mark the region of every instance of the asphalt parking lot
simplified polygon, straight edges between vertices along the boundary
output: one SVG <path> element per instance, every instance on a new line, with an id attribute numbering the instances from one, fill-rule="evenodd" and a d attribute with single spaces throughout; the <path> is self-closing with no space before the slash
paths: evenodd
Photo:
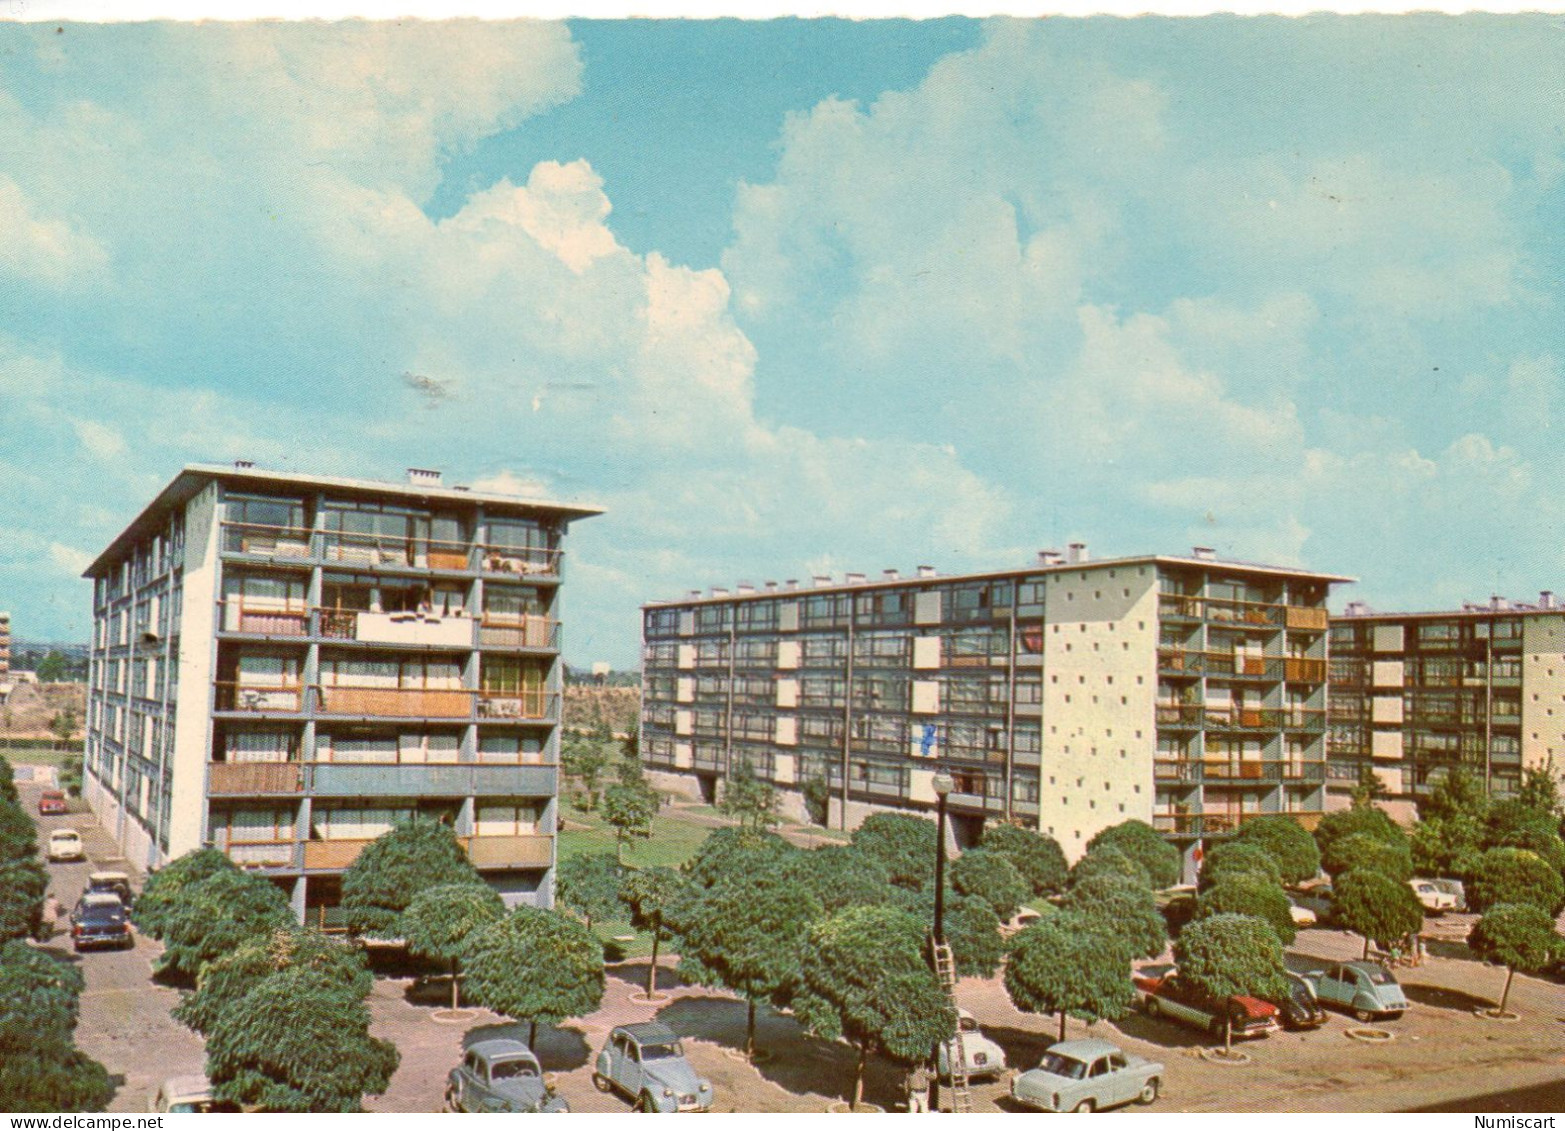
<path id="1" fill-rule="evenodd" d="M 1482 1020 L 1472 1012 L 1497 1001 L 1506 973 L 1466 958 L 1462 943 L 1473 916 L 1449 915 L 1427 921 L 1430 954 L 1422 966 L 1396 971 L 1413 1006 L 1400 1020 L 1380 1023 L 1394 1038 L 1381 1044 L 1364 1044 L 1345 1035 L 1357 1023 L 1337 1013 L 1313 1033 L 1279 1033 L 1243 1045 L 1252 1062 L 1239 1068 L 1216 1064 L 1199 1057 L 1205 1034 L 1139 1013 L 1088 1027 L 1072 1020 L 1067 1036 L 1099 1036 L 1164 1065 L 1162 1097 L 1155 1106 L 1124 1111 L 1391 1111 L 1414 1110 L 1535 1111 L 1565 1108 L 1565 986 L 1517 975 L 1509 1004 L 1521 1019 L 1510 1023 Z M 790 1019 L 762 1009 L 759 1044 L 767 1056 L 754 1066 L 740 1058 L 745 1016 L 744 1004 L 719 993 L 662 980 L 667 1000 L 649 1005 L 632 1000 L 645 983 L 646 966 L 638 962 L 610 969 L 603 1006 L 592 1015 L 540 1033 L 538 1055 L 575 1111 L 629 1111 L 625 1098 L 598 1093 L 591 1082 L 591 1061 L 613 1025 L 657 1018 L 684 1036 L 690 1061 L 714 1084 L 717 1111 L 821 1111 L 850 1087 L 854 1054 L 849 1048 L 807 1038 Z M 157 943 L 139 937 L 135 949 L 73 955 L 63 935 L 49 945 L 86 973 L 77 1043 L 121 1079 L 111 1111 L 145 1110 L 149 1094 L 167 1076 L 202 1071 L 202 1041 L 169 1017 L 179 992 L 150 981 Z M 446 985 L 396 974 L 378 978 L 370 1001 L 376 1035 L 394 1041 L 403 1057 L 386 1095 L 367 1100 L 370 1111 L 439 1111 L 447 1072 L 459 1061 L 463 1040 L 503 1034 L 526 1038 L 526 1028 L 479 1010 L 465 1024 L 439 1024 L 434 1016 L 448 1000 Z M 1012 1067 L 1032 1067 L 1056 1035 L 1057 1019 L 1016 1012 L 997 980 L 964 979 L 958 987 L 959 1001 L 1005 1049 Z M 49 865 L 53 891 L 68 910 L 92 870 L 125 867 L 108 835 L 74 802 L 77 813 L 36 818 L 43 838 L 55 828 L 75 827 L 87 842 L 88 863 Z M 1302 930 L 1289 955 L 1295 969 L 1360 956 L 1362 940 L 1343 931 Z M 865 1097 L 893 1111 L 902 1103 L 899 1070 L 872 1062 Z M 1009 1110 L 1008 1085 L 1003 1081 L 974 1086 L 974 1111 Z M 35 813 L 39 783 L 19 782 L 24 806 Z"/>

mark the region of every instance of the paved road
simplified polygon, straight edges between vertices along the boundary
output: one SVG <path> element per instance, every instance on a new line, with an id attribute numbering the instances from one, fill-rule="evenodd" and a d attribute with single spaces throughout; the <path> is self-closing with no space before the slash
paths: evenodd
<path id="1" fill-rule="evenodd" d="M 169 1011 L 179 1001 L 178 991 L 151 982 L 151 962 L 161 948 L 151 940 L 138 937 L 134 949 L 90 951 L 74 956 L 67 936 L 61 933 L 45 948 L 81 966 L 86 983 L 75 1037 L 78 1047 L 105 1065 L 111 1075 L 119 1078 L 119 1088 L 108 1109 L 112 1112 L 145 1111 L 149 1097 L 160 1082 L 170 1076 L 204 1071 L 204 1049 L 200 1038 L 170 1018 Z M 67 915 L 84 888 L 88 874 L 99 869 L 131 871 L 139 890 L 139 879 L 122 858 L 117 846 L 80 799 L 70 802 L 74 811 L 62 816 L 41 816 L 36 813 L 38 793 L 53 781 L 48 769 L 18 767 L 17 782 L 22 804 L 39 826 L 41 845 L 55 829 L 74 828 L 82 835 L 89 859 L 84 863 L 48 863 L 52 892 L 62 905 L 62 915 Z"/>

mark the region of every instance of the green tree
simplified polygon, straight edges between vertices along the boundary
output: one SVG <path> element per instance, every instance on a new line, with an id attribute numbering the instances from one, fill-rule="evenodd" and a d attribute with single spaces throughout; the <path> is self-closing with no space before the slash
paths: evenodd
<path id="1" fill-rule="evenodd" d="M 1557 819 L 1561 816 L 1562 809 L 1555 766 L 1551 757 L 1545 766 L 1531 766 L 1524 769 L 1522 782 L 1516 800 L 1523 805 Z"/>
<path id="2" fill-rule="evenodd" d="M 16 940 L 0 944 L 0 1112 L 103 1112 L 116 1091 L 104 1067 L 71 1046 L 83 980 L 78 968 Z"/>
<path id="3" fill-rule="evenodd" d="M 478 938 L 468 962 L 468 991 L 472 1001 L 495 1012 L 530 1023 L 529 1044 L 535 1047 L 539 1022 L 554 1025 L 565 1019 L 595 1012 L 601 1003 L 605 984 L 602 945 L 585 926 L 560 913 L 523 906 L 514 909 L 504 918 L 487 928 Z"/>
<path id="4" fill-rule="evenodd" d="M 590 811 L 596 807 L 599 780 L 609 761 L 608 751 L 602 742 L 596 739 L 567 733 L 561 741 L 561 763 L 566 776 L 577 779 L 581 784 L 585 801 L 582 807 Z"/>
<path id="5" fill-rule="evenodd" d="M 751 761 L 745 757 L 730 772 L 724 782 L 722 796 L 718 803 L 719 811 L 737 820 L 741 828 L 756 832 L 771 828 L 777 824 L 777 797 L 774 785 L 758 776 Z"/>
<path id="6" fill-rule="evenodd" d="M 1334 811 L 1326 814 L 1315 827 L 1314 836 L 1325 861 L 1336 842 L 1354 834 L 1366 834 L 1390 844 L 1398 844 L 1406 841 L 1406 835 L 1382 810 L 1370 806 Z"/>
<path id="7" fill-rule="evenodd" d="M 1065 898 L 1065 907 L 1076 912 L 1096 926 L 1100 933 L 1114 938 L 1117 945 L 1134 958 L 1156 958 L 1164 949 L 1168 939 L 1166 923 L 1158 908 L 1156 896 L 1147 887 L 1127 878 L 1111 875 L 1100 875 L 1086 878 L 1072 888 Z"/>
<path id="8" fill-rule="evenodd" d="M 32 820 L 19 805 L 12 803 L 0 803 L 0 862 L 36 859 L 38 848 L 37 832 Z"/>
<path id="9" fill-rule="evenodd" d="M 1278 997 L 1288 992 L 1282 947 L 1275 933 L 1265 921 L 1248 915 L 1222 913 L 1188 925 L 1174 944 L 1174 957 L 1181 980 L 1213 1000 L 1222 1001 L 1233 995 Z M 1231 1020 L 1224 1010 L 1224 1051 L 1231 1050 Z"/>
<path id="10" fill-rule="evenodd" d="M 315 930 L 292 926 L 254 937 L 230 952 L 202 966 L 194 992 L 187 994 L 171 1013 L 177 1021 L 205 1036 L 220 1017 L 234 1007 L 264 979 L 288 969 L 311 969 L 321 974 L 333 984 L 348 990 L 360 1001 L 369 995 L 373 982 L 362 950 Z"/>
<path id="11" fill-rule="evenodd" d="M 218 1097 L 273 1112 L 360 1112 L 365 1094 L 383 1094 L 400 1060 L 395 1045 L 369 1036 L 370 1010 L 352 987 L 341 985 L 321 970 L 305 966 L 286 969 L 261 979 L 233 1006 L 214 1017 L 207 1035 L 207 1073 Z"/>
<path id="12" fill-rule="evenodd" d="M 1201 864 L 1198 883 L 1201 890 L 1209 889 L 1225 878 L 1236 875 L 1252 875 L 1272 884 L 1281 884 L 1281 872 L 1273 856 L 1260 844 L 1233 840 L 1213 847 L 1205 856 Z"/>
<path id="13" fill-rule="evenodd" d="M 727 884 L 706 894 L 683 921 L 679 940 L 681 977 L 697 984 L 729 989 L 744 999 L 747 1005 L 745 1056 L 753 1058 L 757 1003 L 767 1001 L 777 1008 L 788 1008 L 798 983 L 802 953 L 810 926 L 824 914 L 821 903 L 803 885 L 758 877 L 755 885 Z"/>
<path id="14" fill-rule="evenodd" d="M 6 803 L 19 804 L 19 794 L 14 781 L 14 767 L 4 756 L 0 756 L 0 804 Z"/>
<path id="15" fill-rule="evenodd" d="M 451 964 L 451 1009 L 459 1007 L 460 964 L 469 955 L 480 933 L 504 916 L 506 908 L 499 894 L 485 883 L 443 884 L 420 892 L 401 914 L 402 931 L 410 954 Z"/>
<path id="16" fill-rule="evenodd" d="M 1565 940 L 1555 930 L 1554 920 L 1539 907 L 1532 904 L 1502 903 L 1491 906 L 1469 933 L 1468 944 L 1476 956 L 1487 962 L 1505 966 L 1508 972 L 1497 1013 L 1504 1015 L 1515 972 L 1537 975 L 1565 956 Z"/>
<path id="17" fill-rule="evenodd" d="M 139 931 L 160 939 L 175 917 L 176 909 L 183 903 L 186 890 L 220 872 L 234 872 L 239 870 L 224 853 L 214 848 L 204 848 L 187 853 L 151 873 L 141 894 L 135 902 L 133 918 Z"/>
<path id="18" fill-rule="evenodd" d="M 1074 886 L 1094 878 L 1111 877 L 1129 881 L 1151 890 L 1152 884 L 1144 867 L 1129 855 L 1114 847 L 1102 847 L 1086 853 L 1070 870 L 1070 884 Z"/>
<path id="19" fill-rule="evenodd" d="M 1522 849 L 1533 852 L 1557 872 L 1565 872 L 1565 842 L 1558 833 L 1559 823 L 1553 815 L 1530 809 L 1489 832 L 1484 847 L 1506 847 Z"/>
<path id="20" fill-rule="evenodd" d="M 57 650 L 50 650 L 36 666 L 35 673 L 39 683 L 56 683 L 68 681 L 69 676 L 69 665 L 65 656 Z"/>
<path id="21" fill-rule="evenodd" d="M 1465 769 L 1458 767 L 1444 775 L 1427 797 L 1420 800 L 1418 806 L 1421 821 L 1448 820 L 1464 818 L 1482 823 L 1487 815 L 1490 803 L 1485 787 L 1479 779 Z"/>
<path id="22" fill-rule="evenodd" d="M 958 892 L 986 902 L 1003 921 L 1015 915 L 1021 902 L 1031 894 L 1031 886 L 1006 856 L 991 850 L 979 848 L 969 850 L 953 861 L 950 869 L 952 887 Z"/>
<path id="23" fill-rule="evenodd" d="M 1356 809 L 1368 809 L 1372 807 L 1375 800 L 1384 795 L 1385 788 L 1374 768 L 1368 764 L 1360 767 L 1356 781 L 1350 792 L 1351 808 Z"/>
<path id="24" fill-rule="evenodd" d="M 621 763 L 619 780 L 604 790 L 601 810 L 604 821 L 615 830 L 616 859 L 623 864 L 624 848 L 635 838 L 647 839 L 651 837 L 653 821 L 659 810 L 660 802 L 658 795 L 644 777 L 639 761 L 628 760 Z"/>
<path id="25" fill-rule="evenodd" d="M 1182 874 L 1182 861 L 1179 851 L 1151 826 L 1139 820 L 1129 820 L 1102 830 L 1088 842 L 1087 852 L 1113 847 L 1132 859 L 1146 871 L 1150 883 L 1156 890 L 1178 884 Z"/>
<path id="26" fill-rule="evenodd" d="M 79 728 L 74 711 L 67 708 L 55 714 L 50 723 L 49 728 L 61 748 L 67 748 Z"/>
<path id="27" fill-rule="evenodd" d="M 659 953 L 666 926 L 665 916 L 672 905 L 684 895 L 689 882 L 679 873 L 668 867 L 653 867 L 628 871 L 623 877 L 618 896 L 629 912 L 631 925 L 636 929 L 652 932 L 652 952 L 648 969 L 646 995 L 649 999 L 655 995 Z"/>
<path id="28" fill-rule="evenodd" d="M 992 977 L 1005 955 L 1006 943 L 1000 932 L 1001 924 L 992 907 L 985 901 L 955 893 L 948 893 L 943 907 L 943 933 L 952 953 L 958 974 L 965 977 Z M 932 884 L 918 892 L 892 886 L 886 887 L 887 898 L 860 904 L 886 903 L 901 908 L 922 924 L 933 925 L 934 890 Z"/>
<path id="29" fill-rule="evenodd" d="M 30 937 L 39 938 L 43 933 L 42 910 L 48 886 L 48 876 L 42 864 L 36 858 L 0 862 L 0 942 Z"/>
<path id="30" fill-rule="evenodd" d="M 1416 875 L 1465 877 L 1470 875 L 1483 848 L 1485 831 L 1480 819 L 1456 813 L 1447 817 L 1432 817 L 1418 822 L 1410 832 L 1410 858 Z"/>
<path id="31" fill-rule="evenodd" d="M 924 929 L 919 921 L 892 906 L 849 907 L 814 924 L 804 949 L 799 988 L 794 996 L 793 1015 L 807 1031 L 828 1040 L 848 1040 L 859 1052 L 850 1097 L 854 1109 L 862 1104 L 863 1074 L 869 1055 L 877 1051 L 895 1062 L 922 1062 L 933 1048 L 955 1033 L 956 1013 L 922 956 Z"/>
<path id="32" fill-rule="evenodd" d="M 233 869 L 216 871 L 204 879 L 183 888 L 169 906 L 166 916 L 158 918 L 158 929 L 154 936 L 164 944 L 164 951 L 155 964 L 155 972 L 162 976 L 194 981 L 203 965 L 228 953 L 257 936 L 280 930 L 296 922 L 287 898 L 275 884 L 261 877 Z M 142 922 L 143 931 L 154 933 Z"/>
<path id="33" fill-rule="evenodd" d="M 1059 1040 L 1064 1040 L 1067 1014 L 1076 1013 L 1092 1020 L 1121 1018 L 1128 1011 L 1134 996 L 1130 974 L 1131 954 L 1125 941 L 1104 933 L 1100 922 L 1075 910 L 1062 910 L 1024 929 L 1013 938 L 1002 982 L 1015 1007 L 1025 1012 L 1059 1014 Z"/>
<path id="34" fill-rule="evenodd" d="M 1565 886 L 1559 874 L 1535 853 L 1519 848 L 1500 847 L 1487 850 L 1479 856 L 1466 888 L 1468 904 L 1471 910 L 1482 913 L 1494 906 L 1509 903 L 1529 903 L 1538 906 L 1551 916 L 1557 916 L 1565 906 Z"/>
<path id="35" fill-rule="evenodd" d="M 853 832 L 851 842 L 854 847 L 880 862 L 886 868 L 890 882 L 898 886 L 917 891 L 930 881 L 933 875 L 936 852 L 937 832 L 934 821 L 906 814 L 881 812 L 872 814 Z"/>
<path id="36" fill-rule="evenodd" d="M 402 937 L 400 915 L 418 893 L 434 886 L 483 882 L 451 828 L 443 822 L 427 819 L 416 819 L 399 825 L 367 844 L 342 876 L 342 908 L 349 933 L 388 940 Z"/>
<path id="37" fill-rule="evenodd" d="M 786 860 L 801 851 L 773 832 L 755 832 L 735 827 L 716 829 L 705 837 L 694 855 L 682 866 L 684 872 L 697 887 L 708 888 L 734 881 L 744 882 L 751 876 L 769 872 Z"/>
<path id="38" fill-rule="evenodd" d="M 558 903 L 582 916 L 589 931 L 594 919 L 610 918 L 620 907 L 619 896 L 623 870 L 613 853 L 571 855 L 558 863 L 556 870 L 556 899 Z"/>
<path id="39" fill-rule="evenodd" d="M 0 1059 L 0 1112 L 104 1112 L 116 1093 L 116 1087 L 103 1065 L 69 1044 L 36 1044 L 12 1056 Z"/>
<path id="40" fill-rule="evenodd" d="M 1322 854 L 1324 869 L 1334 878 L 1348 871 L 1359 870 L 1375 871 L 1390 878 L 1404 883 L 1411 878 L 1413 869 L 1410 842 L 1405 839 L 1395 842 L 1384 840 L 1368 833 L 1354 833 L 1333 842 L 1330 848 Z"/>
<path id="41" fill-rule="evenodd" d="M 1029 883 L 1033 895 L 1044 895 L 1064 891 L 1069 872 L 1063 851 L 1053 838 L 1032 830 L 1009 824 L 997 824 L 984 831 L 980 845 L 984 849 L 996 852 L 1007 858 Z"/>
<path id="42" fill-rule="evenodd" d="M 1320 871 L 1320 852 L 1314 837 L 1292 816 L 1285 814 L 1267 814 L 1247 820 L 1241 825 L 1234 842 L 1259 847 L 1269 855 L 1276 864 L 1282 883 L 1298 884 L 1312 879 Z"/>
<path id="43" fill-rule="evenodd" d="M 1291 903 L 1279 885 L 1262 875 L 1244 872 L 1225 873 L 1218 882 L 1199 896 L 1194 918 L 1198 921 L 1215 915 L 1231 913 L 1259 918 L 1270 926 L 1284 947 L 1294 942 L 1297 930 L 1292 918 Z"/>
<path id="44" fill-rule="evenodd" d="M 848 845 L 828 845 L 804 851 L 793 852 L 779 863 L 779 874 L 791 882 L 799 883 L 814 894 L 828 914 L 846 906 L 887 902 L 900 890 L 889 884 L 889 875 L 883 863 Z"/>
<path id="45" fill-rule="evenodd" d="M 1346 928 L 1365 937 L 1364 953 L 1367 958 L 1370 941 L 1385 947 L 1391 947 L 1419 930 L 1423 922 L 1423 907 L 1407 883 L 1373 870 L 1360 869 L 1347 871 L 1335 879 L 1334 894 L 1338 918 Z"/>
<path id="46" fill-rule="evenodd" d="M 813 773 L 805 776 L 801 784 L 801 792 L 811 822 L 824 827 L 829 819 L 831 790 L 827 779 L 819 773 Z"/>

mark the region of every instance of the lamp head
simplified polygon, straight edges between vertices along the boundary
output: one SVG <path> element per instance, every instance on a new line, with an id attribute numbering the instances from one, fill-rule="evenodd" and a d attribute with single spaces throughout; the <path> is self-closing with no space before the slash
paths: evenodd
<path id="1" fill-rule="evenodd" d="M 947 796 L 953 791 L 954 785 L 953 778 L 948 774 L 941 773 L 934 776 L 932 783 L 932 787 L 937 796 L 943 798 Z"/>

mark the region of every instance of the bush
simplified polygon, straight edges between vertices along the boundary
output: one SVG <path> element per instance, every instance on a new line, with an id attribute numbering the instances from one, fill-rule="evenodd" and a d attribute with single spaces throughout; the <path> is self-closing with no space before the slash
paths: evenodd
<path id="1" fill-rule="evenodd" d="M 1182 875 L 1182 860 L 1179 851 L 1150 825 L 1140 821 L 1130 820 L 1100 831 L 1088 842 L 1087 851 L 1090 856 L 1095 850 L 1114 847 L 1140 865 L 1147 875 L 1150 885 L 1157 889 L 1165 888 L 1179 883 Z"/>
<path id="2" fill-rule="evenodd" d="M 1031 894 L 1031 887 L 1016 867 L 1003 854 L 978 847 L 966 852 L 951 864 L 951 880 L 953 888 L 958 892 L 983 901 L 993 909 L 999 919 L 1008 920 L 1015 914 L 1021 902 Z"/>
<path id="3" fill-rule="evenodd" d="M 1302 883 L 1316 876 L 1320 869 L 1320 851 L 1315 839 L 1294 817 L 1284 814 L 1269 814 L 1244 821 L 1235 839 L 1236 843 L 1255 846 L 1266 852 L 1276 864 L 1282 883 Z"/>
<path id="4" fill-rule="evenodd" d="M 1466 891 L 1470 909 L 1481 913 L 1499 904 L 1531 904 L 1539 907 L 1551 916 L 1557 916 L 1565 906 L 1565 884 L 1558 873 L 1536 854 L 1523 849 L 1503 847 L 1490 849 L 1479 856 Z"/>
<path id="5" fill-rule="evenodd" d="M 1000 824 L 987 828 L 979 845 L 984 849 L 1000 853 L 1014 865 L 1031 887 L 1034 895 L 1062 892 L 1067 882 L 1069 872 L 1063 851 L 1053 838 L 1035 831 L 1008 824 Z"/>
<path id="6" fill-rule="evenodd" d="M 1267 923 L 1274 931 L 1281 945 L 1290 945 L 1296 937 L 1296 927 L 1292 918 L 1290 901 L 1276 882 L 1254 873 L 1236 872 L 1227 874 L 1198 898 L 1194 919 L 1201 920 L 1220 914 L 1237 914 L 1255 917 Z"/>
<path id="7" fill-rule="evenodd" d="M 1207 853 L 1202 863 L 1199 878 L 1199 885 L 1202 891 L 1212 887 L 1227 877 L 1239 875 L 1255 876 L 1269 883 L 1281 884 L 1281 873 L 1273 857 L 1261 845 L 1234 840 L 1217 845 Z"/>

